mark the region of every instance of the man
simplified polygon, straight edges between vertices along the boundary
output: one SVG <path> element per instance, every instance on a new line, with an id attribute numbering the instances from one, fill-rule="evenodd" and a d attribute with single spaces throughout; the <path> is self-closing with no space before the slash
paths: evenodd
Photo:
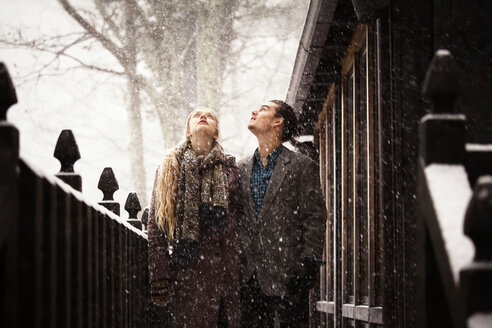
<path id="1" fill-rule="evenodd" d="M 294 111 L 287 103 L 277 100 L 268 102 L 253 112 L 248 128 L 257 137 L 258 147 L 253 155 L 247 157 L 239 162 L 244 213 L 239 229 L 240 234 L 242 265 L 241 309 L 242 327 L 273 327 L 276 317 L 282 327 L 308 327 L 308 290 L 314 286 L 321 256 L 325 229 L 326 211 L 319 183 L 319 173 L 316 163 L 307 157 L 283 147 L 281 143 L 290 139 L 296 129 L 297 121 Z"/>

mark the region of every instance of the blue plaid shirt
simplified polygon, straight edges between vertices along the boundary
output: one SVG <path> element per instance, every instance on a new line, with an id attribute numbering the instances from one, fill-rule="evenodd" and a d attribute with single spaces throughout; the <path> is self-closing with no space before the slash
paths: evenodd
<path id="1" fill-rule="evenodd" d="M 267 157 L 267 164 L 264 168 L 262 163 L 257 149 L 254 154 L 254 160 L 251 178 L 251 193 L 255 207 L 256 216 L 258 217 L 261 209 L 264 197 L 266 193 L 269 182 L 275 166 L 279 158 L 283 148 L 282 144 L 270 154 Z"/>

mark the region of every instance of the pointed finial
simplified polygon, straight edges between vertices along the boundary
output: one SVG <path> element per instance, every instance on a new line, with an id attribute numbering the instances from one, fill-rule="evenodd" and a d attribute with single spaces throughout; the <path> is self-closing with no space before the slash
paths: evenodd
<path id="1" fill-rule="evenodd" d="M 436 113 L 454 113 L 454 104 L 459 93 L 459 70 L 454 58 L 448 50 L 441 49 L 436 51 L 434 56 L 427 71 L 423 86 L 423 95 L 431 99 L 433 106 L 433 111 Z"/>
<path id="2" fill-rule="evenodd" d="M 113 171 L 111 167 L 108 167 L 104 168 L 101 174 L 98 184 L 98 189 L 102 191 L 103 193 L 103 201 L 112 201 L 114 200 L 113 196 L 114 192 L 118 190 L 119 186 Z"/>
<path id="3" fill-rule="evenodd" d="M 143 226 L 144 231 L 148 230 L 147 229 L 149 214 L 149 207 L 146 207 L 142 215 L 141 219 Z"/>
<path id="4" fill-rule="evenodd" d="M 131 192 L 130 194 L 129 192 L 127 199 L 125 203 L 125 209 L 128 213 L 129 215 L 128 222 L 138 229 L 142 229 L 142 224 L 141 222 L 137 217 L 138 212 L 142 209 L 141 208 L 140 202 L 136 193 L 135 192 Z"/>
<path id="5" fill-rule="evenodd" d="M 56 145 L 54 153 L 54 157 L 58 159 L 61 163 L 61 167 L 60 172 L 74 172 L 73 166 L 76 161 L 81 158 L 78 147 L 73 134 L 71 130 L 63 130 L 60 134 Z"/>
<path id="6" fill-rule="evenodd" d="M 492 184 L 492 176 L 488 175 L 479 177 L 473 189 L 473 194 L 469 204 L 465 215 L 464 232 L 472 241 L 475 247 L 475 259 L 460 271 L 460 286 L 465 312 L 467 316 L 479 313 L 490 313 L 492 310 L 492 300 L 490 296 L 492 292 Z M 489 321 L 485 322 L 483 327 L 490 327 Z"/>
<path id="7" fill-rule="evenodd" d="M 114 192 L 118 190 L 119 186 L 116 178 L 113 171 L 111 167 L 107 167 L 103 169 L 100 177 L 98 185 L 98 189 L 103 192 L 103 200 L 98 203 L 117 215 L 120 215 L 120 204 L 114 200 L 114 195 L 113 197 Z"/>
<path id="8" fill-rule="evenodd" d="M 482 176 L 476 181 L 473 191 L 473 195 L 468 207 L 465 217 L 464 230 L 465 234 L 471 238 L 475 246 L 475 261 L 488 261 L 492 260 L 492 176 Z"/>
<path id="9" fill-rule="evenodd" d="M 74 172 L 74 164 L 79 158 L 80 160 L 80 155 L 78 147 L 72 132 L 71 130 L 63 130 L 60 134 L 57 143 L 55 147 L 54 156 L 56 158 L 60 161 L 61 165 L 60 171 L 55 175 L 76 190 L 82 191 L 82 180 L 80 175 Z"/>
<path id="10" fill-rule="evenodd" d="M 17 98 L 15 88 L 14 86 L 7 68 L 3 62 L 0 62 L 0 121 L 6 120 L 7 111 L 13 104 L 17 103 Z"/>

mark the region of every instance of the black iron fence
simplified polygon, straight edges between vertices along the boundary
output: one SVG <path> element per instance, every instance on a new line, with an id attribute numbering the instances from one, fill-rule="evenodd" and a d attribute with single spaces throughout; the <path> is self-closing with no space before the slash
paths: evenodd
<path id="1" fill-rule="evenodd" d="M 81 157 L 71 131 L 62 131 L 55 150 L 55 157 L 61 161 L 61 170 L 56 176 L 67 183 L 38 172 L 34 166 L 19 158 L 19 134 L 17 129 L 6 121 L 6 113 L 9 107 L 16 102 L 15 90 L 4 65 L 0 63 L 0 293 L 0 327 L 165 327 L 168 323 L 168 316 L 165 310 L 150 303 L 147 258 L 147 237 L 137 216 L 141 208 L 137 195 L 130 193 L 124 208 L 129 214 L 129 222 L 119 217 L 119 204 L 114 201 L 112 194 L 119 188 L 111 168 L 104 169 L 99 183 L 105 198 L 98 204 L 92 204 L 82 198 L 82 178 L 73 171 L 73 163 Z M 141 216 L 145 220 L 148 216 L 148 210 Z"/>
<path id="2" fill-rule="evenodd" d="M 417 327 L 492 327 L 492 145 L 465 144 L 466 124 L 466 116 L 455 112 L 454 104 L 459 92 L 459 75 L 456 63 L 450 53 L 445 50 L 438 50 L 429 68 L 424 85 L 424 95 L 428 96 L 432 103 L 432 112 L 421 119 L 418 189 L 420 239 L 417 245 L 419 252 L 417 267 L 421 277 L 418 301 L 420 305 Z"/>

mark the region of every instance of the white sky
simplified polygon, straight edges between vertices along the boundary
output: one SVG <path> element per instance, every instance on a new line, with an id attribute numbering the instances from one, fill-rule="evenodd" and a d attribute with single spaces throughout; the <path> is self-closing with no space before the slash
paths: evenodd
<path id="1" fill-rule="evenodd" d="M 77 70 L 58 76 L 51 76 L 40 79 L 26 79 L 25 75 L 47 62 L 50 57 L 24 50 L 0 48 L 0 60 L 6 64 L 15 84 L 19 103 L 11 108 L 8 114 L 8 120 L 16 125 L 20 131 L 21 141 L 21 156 L 48 174 L 55 174 L 59 169 L 59 162 L 52 156 L 60 130 L 72 128 L 82 157 L 75 165 L 75 171 L 82 175 L 83 183 L 83 192 L 88 199 L 98 201 L 102 199 L 102 194 L 96 187 L 103 167 L 112 166 L 121 189 L 115 193 L 115 199 L 123 205 L 128 193 L 133 191 L 129 177 L 130 168 L 128 156 L 129 134 L 125 106 L 124 91 L 125 81 L 107 74 Z M 273 50 L 256 71 L 240 72 L 236 77 L 234 89 L 241 94 L 239 101 L 225 105 L 219 111 L 223 144 L 226 150 L 240 158 L 252 152 L 256 146 L 256 140 L 246 128 L 251 110 L 257 107 L 264 101 L 271 99 L 285 99 L 305 16 L 299 18 L 297 36 L 286 43 L 282 53 L 274 39 L 266 39 L 260 47 Z M 0 0 L 0 36 L 14 29 L 20 29 L 23 35 L 30 38 L 40 35 L 67 33 L 82 30 L 63 10 L 57 0 Z M 144 132 L 146 181 L 149 198 L 155 171 L 164 153 L 159 127 L 151 117 L 144 116 Z M 90 59 L 110 65 L 115 65 L 111 56 L 102 48 L 95 45 Z M 298 1 L 301 8 L 306 14 L 309 0 Z M 79 0 L 72 0 L 74 5 L 86 2 Z M 69 61 L 61 61 L 60 66 L 67 65 Z M 226 84 L 225 89 L 230 91 L 232 86 Z M 278 74 L 272 74 L 278 68 Z"/>

